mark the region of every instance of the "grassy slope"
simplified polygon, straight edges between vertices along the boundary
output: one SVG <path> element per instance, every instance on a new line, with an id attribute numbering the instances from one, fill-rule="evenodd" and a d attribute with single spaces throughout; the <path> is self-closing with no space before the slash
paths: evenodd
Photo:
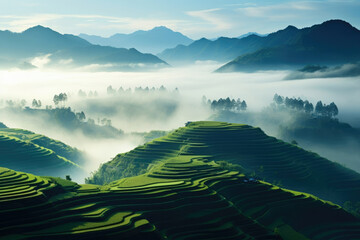
<path id="1" fill-rule="evenodd" d="M 360 221 L 336 205 L 321 200 L 311 195 L 282 189 L 265 182 L 245 182 L 246 176 L 237 172 L 225 170 L 212 161 L 203 157 L 186 155 L 170 158 L 153 167 L 151 171 L 144 175 L 119 180 L 104 186 L 90 185 L 78 185 L 64 180 L 44 178 L 0 168 L 0 239 L 138 239 L 290 239 L 337 239 L 341 238 L 355 239 L 360 237 Z"/>
<path id="2" fill-rule="evenodd" d="M 60 142 L 26 130 L 5 128 L 7 129 L 0 129 L 0 166 L 22 171 L 30 172 L 39 175 L 62 176 L 69 174 L 74 174 L 83 172 L 77 163 L 82 163 L 83 158 L 80 152 Z"/>
<path id="3" fill-rule="evenodd" d="M 360 197 L 360 175 L 354 171 L 332 162 L 314 153 L 306 151 L 298 147 L 265 135 L 260 129 L 245 125 L 216 122 L 195 122 L 186 127 L 181 128 L 166 136 L 139 147 L 127 153 L 118 155 L 111 161 L 103 165 L 87 182 L 91 183 L 100 184 L 108 183 L 117 179 L 138 175 L 145 172 L 145 168 L 150 170 L 154 163 L 179 155 L 192 156 L 203 156 L 216 161 L 224 161 L 241 166 L 248 173 L 252 173 L 267 181 L 279 184 L 290 189 L 311 193 L 322 198 L 341 204 L 347 201 L 358 201 Z"/>
<path id="4" fill-rule="evenodd" d="M 60 141 L 52 139 L 43 135 L 32 132 L 27 130 L 10 128 L 0 129 L 0 134 L 2 134 L 10 136 L 15 137 L 22 140 L 31 142 L 38 145 L 49 149 L 55 152 L 57 155 L 62 156 L 77 164 L 82 165 L 85 160 L 85 156 L 78 150 L 67 145 Z"/>

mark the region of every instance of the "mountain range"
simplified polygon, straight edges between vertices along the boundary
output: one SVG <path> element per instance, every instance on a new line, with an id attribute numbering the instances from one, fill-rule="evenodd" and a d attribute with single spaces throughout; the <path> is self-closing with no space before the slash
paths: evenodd
<path id="1" fill-rule="evenodd" d="M 253 70 L 278 69 L 282 69 L 297 68 L 305 65 L 318 64 L 331 66 L 339 64 L 354 63 L 360 60 L 360 31 L 346 22 L 341 20 L 331 20 L 308 28 L 298 29 L 294 27 L 287 27 L 287 32 L 291 33 L 287 40 L 282 44 L 264 47 L 252 53 L 241 55 L 232 61 L 221 67 L 218 72 L 246 71 Z"/>
<path id="2" fill-rule="evenodd" d="M 211 60 L 221 62 L 229 62 L 218 70 L 218 72 L 241 71 L 271 69 L 293 68 L 310 64 L 329 64 L 327 65 L 341 64 L 358 61 L 360 60 L 360 31 L 346 22 L 341 20 L 330 20 L 318 25 L 301 29 L 291 26 L 265 36 L 251 35 L 241 38 L 231 38 L 221 37 L 213 41 L 203 38 L 194 42 L 188 46 L 180 45 L 175 48 L 166 50 L 157 55 L 171 64 L 186 63 L 192 62 L 198 60 Z"/>
<path id="3" fill-rule="evenodd" d="M 93 44 L 96 44 L 104 46 L 110 46 L 120 48 L 135 48 L 140 51 L 143 52 L 155 54 L 159 53 L 166 49 L 175 47 L 180 44 L 184 45 L 188 45 L 193 42 L 193 40 L 182 34 L 178 32 L 175 32 L 170 29 L 163 26 L 159 26 L 147 31 L 141 30 L 134 32 L 130 34 L 126 34 L 118 33 L 107 38 L 94 35 L 81 34 L 78 36 L 84 39 Z"/>
<path id="4" fill-rule="evenodd" d="M 61 34 L 51 29 L 40 26 L 32 27 L 21 33 L 15 33 L 8 31 L 0 31 L 0 67 L 5 68 L 15 67 L 26 69 L 38 67 L 40 61 L 42 67 L 62 68 L 69 69 L 78 68 L 88 70 L 127 71 L 155 69 L 167 66 L 167 62 L 173 65 L 177 65 L 183 63 L 188 64 L 198 60 L 210 60 L 227 63 L 216 71 L 219 72 L 246 71 L 301 68 L 306 65 L 340 65 L 360 61 L 360 31 L 345 21 L 339 20 L 329 20 L 324 23 L 301 29 L 291 26 L 268 35 L 246 34 L 237 38 L 221 37 L 215 40 L 211 40 L 204 38 L 194 41 L 178 32 L 174 32 L 166 27 L 157 27 L 148 31 L 137 31 L 131 34 L 116 34 L 108 38 L 80 34 L 85 39 L 69 34 Z M 173 47 L 163 51 L 156 56 L 151 54 L 143 54 L 137 50 L 156 53 L 168 47 Z M 127 47 L 135 47 L 139 50 L 133 48 L 127 49 Z"/>
<path id="5" fill-rule="evenodd" d="M 34 67 L 33 59 L 37 57 L 42 59 L 45 66 L 50 67 L 76 68 L 91 65 L 101 66 L 108 70 L 132 70 L 140 68 L 144 65 L 149 65 L 157 67 L 166 66 L 167 64 L 154 55 L 141 53 L 135 49 L 130 49 L 109 47 L 94 45 L 79 37 L 68 34 L 61 34 L 49 28 L 41 26 L 35 26 L 20 33 L 16 33 L 8 31 L 0 31 L 0 63 L 2 63 L 2 67 L 22 67 L 29 68 Z"/>

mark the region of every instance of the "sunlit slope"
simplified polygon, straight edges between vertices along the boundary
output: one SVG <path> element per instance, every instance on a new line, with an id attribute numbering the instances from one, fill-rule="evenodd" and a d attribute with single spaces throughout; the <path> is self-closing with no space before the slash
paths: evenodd
<path id="1" fill-rule="evenodd" d="M 289 144 L 272 137 L 267 136 L 261 129 L 252 127 L 247 125 L 231 124 L 220 122 L 194 122 L 166 136 L 139 147 L 127 153 L 118 155 L 111 161 L 103 165 L 87 182 L 102 184 L 121 178 L 142 173 L 151 167 L 152 163 L 180 155 L 190 155 L 203 156 L 216 161 L 226 161 L 241 166 L 247 174 L 253 174 L 269 182 L 274 182 L 288 188 L 311 193 L 322 198 L 341 204 L 347 201 L 358 201 L 360 197 L 360 175 L 354 171 L 332 162 L 314 153 L 306 151 L 294 145 Z"/>
<path id="2" fill-rule="evenodd" d="M 39 206 L 47 202 L 48 198 L 47 197 L 63 191 L 56 183 L 49 178 L 45 178 L 39 177 L 34 175 L 16 171 L 5 168 L 0 167 L 0 210 L 2 214 L 7 214 L 12 211 L 16 211 L 17 208 L 22 208 L 22 210 L 29 209 L 36 206 Z M 3 221 L 7 219 L 5 218 Z"/>
<path id="3" fill-rule="evenodd" d="M 135 177 L 122 179 L 105 186 L 87 185 L 78 186 L 65 180 L 61 182 L 37 177 L 38 181 L 50 181 L 58 190 L 48 194 L 43 194 L 45 201 L 30 205 L 26 199 L 20 200 L 11 198 L 12 195 L 22 195 L 20 186 L 27 186 L 27 180 L 16 180 L 24 174 L 5 169 L 0 170 L 0 196 L 10 196 L 6 203 L 0 201 L 0 206 L 11 206 L 5 209 L 0 209 L 0 239 L 220 239 L 229 240 L 250 239 L 356 239 L 360 237 L 360 221 L 336 205 L 318 199 L 310 195 L 281 189 L 265 182 L 248 182 L 245 176 L 237 172 L 225 170 L 218 165 L 204 158 L 193 156 L 178 156 L 164 161 L 155 167 L 147 174 Z M 42 188 L 37 186 L 37 192 L 42 194 Z M 18 200 L 16 208 L 10 207 Z M 8 189 L 12 189 L 10 194 L 7 194 Z"/>
<path id="4" fill-rule="evenodd" d="M 63 176 L 71 174 L 84 174 L 84 171 L 75 163 L 64 157 L 64 155 L 71 157 L 79 156 L 80 158 L 73 158 L 81 161 L 80 153 L 68 146 L 64 144 L 41 135 L 39 135 L 29 131 L 18 129 L 0 129 L 0 166 L 9 168 L 20 171 L 29 172 L 37 175 L 56 176 Z"/>

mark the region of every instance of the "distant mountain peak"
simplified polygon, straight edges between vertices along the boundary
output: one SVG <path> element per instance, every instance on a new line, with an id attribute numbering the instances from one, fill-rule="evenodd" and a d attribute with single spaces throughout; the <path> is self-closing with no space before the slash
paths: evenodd
<path id="1" fill-rule="evenodd" d="M 202 38 L 197 41 L 205 41 L 203 42 L 212 41 L 204 37 L 202 37 Z M 222 38 L 221 36 L 220 38 Z"/>
<path id="2" fill-rule="evenodd" d="M 124 48 L 135 48 L 141 52 L 151 53 L 155 54 L 163 51 L 168 48 L 173 48 L 179 45 L 187 45 L 192 44 L 193 40 L 179 32 L 174 31 L 165 26 L 157 26 L 149 30 L 139 30 L 128 34 L 120 33 L 115 34 L 108 38 L 104 37 L 94 36 L 82 34 L 79 36 L 93 44 L 103 45 L 104 46 L 110 46 Z"/>
<path id="3" fill-rule="evenodd" d="M 243 34 L 237 37 L 236 38 L 240 39 L 251 36 L 254 35 L 252 36 L 264 37 L 268 35 L 269 34 L 260 34 L 256 32 L 249 32 L 244 34 Z"/>
<path id="4" fill-rule="evenodd" d="M 26 29 L 28 30 L 23 31 L 23 33 L 32 32 L 43 32 L 41 31 L 55 32 L 55 31 L 48 27 L 45 27 L 41 25 L 37 25 L 35 26 L 34 26 L 30 28 Z"/>
<path id="5" fill-rule="evenodd" d="M 300 30 L 298 28 L 292 25 L 287 26 L 284 30 L 289 30 L 287 31 L 292 30 Z"/>
<path id="6" fill-rule="evenodd" d="M 149 31 L 154 30 L 165 30 L 174 31 L 170 29 L 165 26 L 157 26 L 155 27 Z"/>
<path id="7" fill-rule="evenodd" d="M 349 23 L 343 20 L 337 19 L 333 19 L 324 22 L 318 25 L 312 26 L 315 27 L 331 28 L 336 29 L 353 29 L 354 27 Z"/>
<path id="8" fill-rule="evenodd" d="M 338 24 L 351 26 L 351 24 L 343 20 L 339 19 L 333 19 L 326 21 L 319 25 L 329 25 Z"/>

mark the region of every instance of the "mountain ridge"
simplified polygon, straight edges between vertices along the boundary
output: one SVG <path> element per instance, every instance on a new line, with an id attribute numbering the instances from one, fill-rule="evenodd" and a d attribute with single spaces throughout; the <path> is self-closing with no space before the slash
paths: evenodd
<path id="1" fill-rule="evenodd" d="M 199 60 L 211 60 L 224 63 L 234 61 L 238 58 L 244 57 L 243 61 L 244 65 L 243 70 L 246 70 L 247 62 L 250 54 L 261 54 L 258 52 L 262 50 L 264 55 L 270 54 L 278 48 L 285 47 L 294 46 L 298 49 L 305 47 L 309 49 L 306 53 L 308 56 L 312 47 L 320 51 L 312 53 L 319 59 L 315 63 L 319 64 L 320 56 L 327 60 L 328 57 L 335 58 L 330 53 L 334 52 L 338 45 L 336 45 L 340 38 L 346 40 L 341 47 L 343 54 L 339 50 L 342 63 L 354 59 L 355 53 L 351 50 L 353 47 L 358 48 L 356 44 L 357 40 L 352 40 L 354 35 L 358 35 L 358 30 L 350 24 L 342 20 L 330 20 L 320 24 L 314 25 L 310 27 L 299 29 L 291 25 L 285 28 L 269 34 L 265 36 L 250 35 L 241 39 L 221 37 L 213 41 L 209 40 L 205 42 L 201 39 L 194 42 L 188 46 L 181 46 L 171 49 L 167 49 L 157 56 L 174 65 L 183 63 L 187 64 Z M 290 49 L 289 55 L 293 58 L 287 58 L 290 60 L 296 60 L 296 54 L 300 54 L 294 49 Z M 328 32 L 326 37 L 320 38 L 318 32 Z M 268 62 L 274 62 L 275 67 L 278 63 L 275 60 L 276 55 Z M 330 52 L 326 57 L 322 55 L 325 49 Z M 257 60 L 256 55 L 251 57 L 252 62 Z M 289 68 L 285 63 L 282 67 Z M 330 36 L 335 36 L 332 40 Z M 250 65 L 248 69 L 252 70 Z M 283 53 L 286 54 L 285 48 Z M 298 61 L 299 63 L 303 64 L 303 62 Z M 339 33 L 338 35 L 334 31 Z"/>
<path id="2" fill-rule="evenodd" d="M 358 43 L 360 40 L 360 31 L 347 22 L 340 20 L 330 20 L 325 22 L 302 29 L 298 29 L 294 27 L 289 27 L 285 29 L 288 33 L 292 32 L 292 41 L 278 46 L 267 46 L 252 53 L 245 54 L 241 55 L 218 69 L 217 72 L 224 72 L 275 69 L 292 69 L 308 65 L 316 65 L 316 64 L 333 66 L 334 65 L 350 63 L 354 63 L 360 60 L 360 47 Z"/>
<path id="3" fill-rule="evenodd" d="M 38 25 L 19 33 L 7 31 L 0 31 L 0 50 L 2 54 L 3 63 L 2 67 L 8 68 L 11 67 L 18 67 L 24 65 L 24 63 L 31 64 L 32 59 L 36 57 L 46 57 L 48 60 L 44 67 L 61 68 L 70 69 L 84 67 L 95 64 L 104 70 L 140 70 L 148 68 L 157 68 L 167 66 L 167 63 L 152 54 L 144 54 L 132 49 L 105 47 L 94 45 L 83 39 L 74 35 L 68 34 L 61 34 L 49 28 Z M 140 64 L 146 65 L 146 67 L 141 67 Z"/>
<path id="4" fill-rule="evenodd" d="M 136 48 L 142 52 L 146 52 L 156 54 L 162 51 L 167 48 L 175 47 L 180 44 L 185 45 L 190 44 L 193 40 L 179 32 L 176 32 L 164 26 L 157 26 L 147 31 L 143 30 L 139 30 L 129 34 L 117 33 L 109 37 L 102 37 L 94 35 L 81 34 L 78 36 L 94 44 L 99 44 L 99 45 L 116 47 L 127 48 Z"/>

